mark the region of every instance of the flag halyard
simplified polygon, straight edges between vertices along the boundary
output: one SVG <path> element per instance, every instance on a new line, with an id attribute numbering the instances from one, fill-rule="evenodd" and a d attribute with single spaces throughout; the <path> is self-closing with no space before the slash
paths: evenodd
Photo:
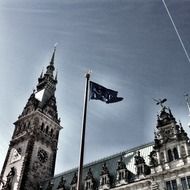
<path id="1" fill-rule="evenodd" d="M 115 103 L 123 100 L 123 98 L 121 97 L 117 97 L 118 93 L 118 92 L 111 89 L 109 89 L 94 82 L 90 81 L 90 95 L 89 93 L 90 99 L 99 100 L 100 100 L 108 104 L 111 103 Z"/>

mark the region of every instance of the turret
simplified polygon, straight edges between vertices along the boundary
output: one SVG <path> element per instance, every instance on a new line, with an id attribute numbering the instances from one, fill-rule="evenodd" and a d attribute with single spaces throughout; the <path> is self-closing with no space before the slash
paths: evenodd
<path id="1" fill-rule="evenodd" d="M 172 113 L 170 108 L 164 105 L 163 106 L 163 101 L 162 101 L 160 113 L 157 116 L 157 121 L 155 135 L 154 140 L 155 144 L 154 145 L 153 150 L 150 154 L 150 162 L 153 169 L 152 172 L 156 172 L 164 170 L 172 169 L 175 165 L 182 166 L 185 162 L 190 162 L 189 153 L 190 148 L 189 143 L 189 139 L 187 135 L 187 134 L 182 126 L 181 122 L 177 123 L 175 118 Z M 156 103 L 159 104 L 161 103 Z"/>

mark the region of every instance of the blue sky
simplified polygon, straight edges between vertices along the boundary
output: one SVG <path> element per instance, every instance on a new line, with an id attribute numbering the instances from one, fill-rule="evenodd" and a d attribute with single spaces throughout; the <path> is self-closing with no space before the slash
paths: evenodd
<path id="1" fill-rule="evenodd" d="M 168 98 L 168 103 L 177 119 L 181 121 L 185 129 L 189 132 L 187 125 L 189 118 L 183 95 L 185 91 L 190 93 L 190 64 L 187 60 L 161 0 L 65 0 L 61 1 L 57 0 L 32 0 L 9 0 L 0 2 L 0 81 L 1 90 L 0 95 L 0 152 L 0 169 L 3 163 L 14 128 L 13 123 L 22 111 L 33 89 L 42 70 L 46 68 L 50 60 L 54 44 L 58 41 L 55 63 L 58 73 L 58 82 L 56 94 L 59 114 L 63 128 L 60 135 L 56 167 L 56 173 L 78 166 L 80 134 L 82 117 L 84 86 L 85 81 L 84 76 L 85 72 L 91 69 L 92 73 L 91 79 L 96 82 L 109 88 L 119 91 L 119 96 L 125 97 L 123 101 L 116 104 L 107 105 L 98 101 L 89 101 L 87 124 L 87 133 L 85 155 L 85 162 L 93 161 L 101 158 L 153 140 L 153 134 L 156 123 L 156 116 L 160 109 L 151 98 Z M 190 52 L 190 12 L 190 0 L 165 0 L 168 6 L 188 52 Z"/>

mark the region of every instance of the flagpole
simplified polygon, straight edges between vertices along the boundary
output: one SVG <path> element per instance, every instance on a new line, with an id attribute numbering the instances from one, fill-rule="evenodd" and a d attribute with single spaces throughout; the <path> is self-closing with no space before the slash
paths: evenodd
<path id="1" fill-rule="evenodd" d="M 82 176 L 83 168 L 84 152 L 85 138 L 86 122 L 87 110 L 88 96 L 89 86 L 90 72 L 89 72 L 85 74 L 86 79 L 85 90 L 84 99 L 83 116 L 82 126 L 81 135 L 80 153 L 79 160 L 78 179 L 77 182 L 77 190 L 81 190 Z"/>

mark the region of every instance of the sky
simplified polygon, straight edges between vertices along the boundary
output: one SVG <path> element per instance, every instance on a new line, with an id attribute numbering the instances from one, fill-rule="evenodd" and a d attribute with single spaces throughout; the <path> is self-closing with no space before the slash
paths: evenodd
<path id="1" fill-rule="evenodd" d="M 190 66 L 161 0 L 38 0 L 0 0 L 0 87 L 0 169 L 2 167 L 14 128 L 14 123 L 23 109 L 29 97 L 36 85 L 41 72 L 49 63 L 53 50 L 54 43 L 58 43 L 55 60 L 55 66 L 58 73 L 58 83 L 56 93 L 58 112 L 63 128 L 60 133 L 55 173 L 59 173 L 78 166 L 79 155 L 80 133 L 82 123 L 83 101 L 85 82 L 84 74 L 92 69 L 91 80 L 113 90 L 117 90 L 124 101 L 108 105 L 99 101 L 89 101 L 88 106 L 86 139 L 85 150 L 85 163 L 89 162 L 153 141 L 157 115 L 161 109 L 152 99 L 168 98 L 166 105 L 170 107 L 177 121 L 181 121 L 186 131 L 190 133 L 187 123 L 189 122 L 189 115 L 183 93 L 190 93 Z M 188 53 L 190 54 L 190 0 L 165 0 L 181 36 Z"/>

